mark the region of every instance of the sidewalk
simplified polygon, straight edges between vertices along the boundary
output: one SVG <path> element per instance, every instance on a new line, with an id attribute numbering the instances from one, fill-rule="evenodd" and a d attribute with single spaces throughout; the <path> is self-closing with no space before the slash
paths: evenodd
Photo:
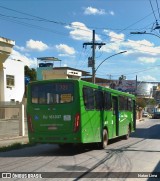
<path id="1" fill-rule="evenodd" d="M 1 137 L 0 141 L 0 147 L 2 147 L 12 145 L 16 143 L 19 143 L 24 144 L 28 143 L 28 136 L 27 135 L 25 136 L 20 136 L 14 137 L 10 138 L 12 137 L 8 138 L 6 137 L 2 139 Z"/>

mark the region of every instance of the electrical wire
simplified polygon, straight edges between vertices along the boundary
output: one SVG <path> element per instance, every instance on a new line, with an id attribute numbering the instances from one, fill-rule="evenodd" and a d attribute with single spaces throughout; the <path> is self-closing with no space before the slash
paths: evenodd
<path id="1" fill-rule="evenodd" d="M 157 66 L 153 66 L 150 68 L 148 68 L 137 71 L 129 73 L 124 74 L 127 75 L 135 74 L 147 71 L 159 66 L 160 66 L 160 65 L 155 65 Z M 118 74 L 112 74 L 116 76 Z"/>
<path id="2" fill-rule="evenodd" d="M 160 13 L 158 3 L 158 1 L 156 0 L 157 7 L 159 16 L 160 19 Z"/>
<path id="3" fill-rule="evenodd" d="M 138 70 L 134 72 L 126 73 L 124 74 L 124 72 L 121 72 L 117 74 L 111 73 L 106 73 L 109 74 L 115 77 L 117 76 L 121 76 L 123 74 L 124 75 L 129 75 L 141 73 L 152 69 L 156 67 L 160 66 L 160 65 L 155 65 L 157 66 L 152 66 L 149 68 Z M 102 75 L 102 74 L 98 74 L 98 75 Z M 104 75 L 104 72 L 103 74 Z"/>
<path id="4" fill-rule="evenodd" d="M 90 30 L 88 30 L 84 29 L 83 26 L 78 25 L 77 27 L 77 25 L 73 25 L 70 23 L 63 22 L 59 21 L 51 20 L 37 16 L 26 13 L 19 11 L 9 8 L 2 6 L 0 6 L 0 8 L 1 8 L 11 11 L 21 14 L 36 18 L 36 19 L 18 17 L 14 16 L 10 16 L 4 15 L 2 16 L 10 17 L 18 19 L 22 19 L 36 21 L 40 21 L 54 23 L 59 25 L 68 26 L 80 29 L 83 28 L 84 31 L 89 31 L 90 33 Z M 118 29 L 108 28 L 111 30 L 121 30 L 118 32 L 121 32 L 125 30 L 129 30 L 129 28 L 130 27 L 131 27 L 136 24 L 142 21 L 147 18 L 155 12 L 153 10 L 153 12 L 147 15 L 139 20 L 135 22 L 123 29 Z M 94 29 L 104 29 L 107 27 L 94 27 L 90 26 L 89 28 Z M 134 29 L 130 29 L 131 30 L 136 30 Z"/>
<path id="5" fill-rule="evenodd" d="M 69 23 L 60 22 L 52 20 L 48 20 L 48 19 L 37 16 L 36 16 L 26 13 L 19 11 L 9 8 L 2 6 L 0 6 L 0 8 L 1 8 L 11 11 L 25 15 L 36 18 L 37 19 L 25 18 L 13 16 L 9 16 L 2 14 L 0 14 L 2 16 L 10 18 L 23 19 L 27 20 L 38 21 L 49 22 L 61 25 L 70 26 L 81 30 L 90 32 L 90 30 L 85 30 L 87 29 L 82 28 L 82 26 L 78 25 L 79 26 L 68 24 Z M 152 9 L 153 12 L 149 14 L 137 21 L 128 26 L 120 31 L 118 32 L 121 32 L 125 30 L 128 30 L 129 27 L 133 26 L 138 23 L 145 19 L 149 16 L 154 13 L 154 10 Z M 20 24 L 27 26 L 33 27 L 37 28 L 36 27 L 35 25 L 26 24 L 23 22 L 17 22 Z M 41 27 L 37 26 L 38 29 L 39 27 L 42 31 L 42 29 L 50 31 L 51 30 Z M 122 39 L 112 36 L 110 36 L 116 39 L 120 40 Z M 57 35 L 59 33 L 54 30 L 54 31 Z M 105 36 L 107 35 L 101 34 L 99 34 Z M 96 28 L 94 29 L 99 29 L 99 28 L 93 27 Z M 88 28 L 94 28 L 92 27 L 90 27 Z M 101 29 L 103 28 L 100 28 L 100 30 Z M 53 31 L 52 29 L 51 31 Z M 62 34 L 61 32 L 60 34 Z M 146 46 L 145 44 L 144 46 Z"/>
<path id="6" fill-rule="evenodd" d="M 39 20 L 43 21 L 50 22 L 57 24 L 64 25 L 69 25 L 66 23 L 62 22 L 58 21 L 60 22 L 56 21 L 50 20 L 37 16 L 28 14 L 29 13 L 26 13 L 19 11 L 9 8 L 2 6 L 0 6 L 0 8 L 1 8 L 11 11 L 21 14 L 36 18 Z"/>
<path id="7" fill-rule="evenodd" d="M 43 27 L 36 25 L 30 24 L 25 22 L 17 21 L 19 20 L 10 19 L 6 19 L 6 17 L 2 16 L 1 17 L 1 13 L 0 15 L 1 19 L 9 21 L 15 23 L 25 26 L 32 28 L 35 28 L 41 30 L 46 31 L 57 34 L 64 36 L 68 36 L 69 35 L 55 30 Z"/>
<path id="8" fill-rule="evenodd" d="M 149 0 L 152 10 L 153 13 L 156 21 L 157 21 L 157 19 L 152 5 L 151 0 Z"/>
<path id="9" fill-rule="evenodd" d="M 28 20 L 39 21 L 55 23 L 55 24 L 62 25 L 73 26 L 70 24 L 58 21 L 50 20 L 40 17 L 28 14 L 28 13 L 21 12 L 16 10 L 13 10 L 13 9 L 1 6 L 0 7 L 1 8 L 8 10 L 13 11 L 17 13 L 18 13 L 32 17 L 34 17 L 34 19 L 28 18 L 19 17 L 13 16 L 8 16 L 1 14 L 0 15 L 3 19 L 8 18 L 23 19 Z M 57 31 L 42 27 L 35 25 L 30 24 L 19 21 L 17 21 L 9 19 L 9 21 L 17 23 L 23 25 L 34 28 L 36 28 L 47 31 L 53 32 L 57 34 L 68 36 L 67 34 L 57 32 Z M 153 9 L 152 4 L 151 5 L 152 9 L 152 13 L 151 13 L 137 21 L 128 26 L 120 31 L 121 32 L 125 30 L 127 30 L 131 27 L 140 22 L 152 14 L 154 14 L 154 15 L 156 19 L 155 12 Z M 124 40 L 123 39 L 112 36 L 111 37 L 118 40 L 121 40 L 126 41 Z M 80 26 L 74 26 L 78 28 L 79 29 L 83 29 L 81 30 L 87 31 Z M 144 51 L 143 49 L 143 52 L 152 53 L 158 53 L 156 52 Z M 145 46 L 149 46 L 148 45 L 137 43 L 137 44 Z M 138 49 L 134 48 L 134 49 L 139 51 Z M 105 35 L 103 34 L 103 36 L 107 36 Z M 89 28 L 91 28 L 90 26 Z M 151 4 L 151 1 L 150 2 Z M 158 9 L 159 11 L 159 8 Z"/>

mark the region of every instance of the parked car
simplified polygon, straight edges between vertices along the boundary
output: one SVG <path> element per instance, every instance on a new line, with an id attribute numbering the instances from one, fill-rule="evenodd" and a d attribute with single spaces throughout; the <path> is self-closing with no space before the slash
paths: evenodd
<path id="1" fill-rule="evenodd" d="M 153 117 L 155 119 L 159 119 L 160 117 L 160 112 L 154 112 Z"/>
<path id="2" fill-rule="evenodd" d="M 143 118 L 144 117 L 149 117 L 149 113 L 145 111 L 142 113 Z"/>

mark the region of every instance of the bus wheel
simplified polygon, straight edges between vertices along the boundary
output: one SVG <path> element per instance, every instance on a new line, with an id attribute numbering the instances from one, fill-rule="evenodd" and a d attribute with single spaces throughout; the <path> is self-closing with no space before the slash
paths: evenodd
<path id="1" fill-rule="evenodd" d="M 130 128 L 128 124 L 128 126 L 127 130 L 128 128 L 127 133 L 124 137 L 126 140 L 129 139 L 130 133 Z"/>
<path id="2" fill-rule="evenodd" d="M 103 134 L 102 143 L 102 147 L 103 149 L 107 148 L 108 142 L 108 133 L 106 129 L 103 129 Z"/>

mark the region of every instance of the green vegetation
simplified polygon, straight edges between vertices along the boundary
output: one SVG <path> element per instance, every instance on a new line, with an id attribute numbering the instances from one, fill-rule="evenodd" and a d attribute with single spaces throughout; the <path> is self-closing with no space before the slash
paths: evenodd
<path id="1" fill-rule="evenodd" d="M 30 78 L 31 82 L 32 81 L 36 80 L 36 70 L 33 68 L 30 69 L 28 66 L 25 66 L 25 76 L 31 77 Z"/>
<path id="2" fill-rule="evenodd" d="M 156 105 L 156 103 L 154 99 L 146 98 L 137 98 L 136 101 L 137 106 L 143 108 L 147 106 L 148 105 Z"/>

